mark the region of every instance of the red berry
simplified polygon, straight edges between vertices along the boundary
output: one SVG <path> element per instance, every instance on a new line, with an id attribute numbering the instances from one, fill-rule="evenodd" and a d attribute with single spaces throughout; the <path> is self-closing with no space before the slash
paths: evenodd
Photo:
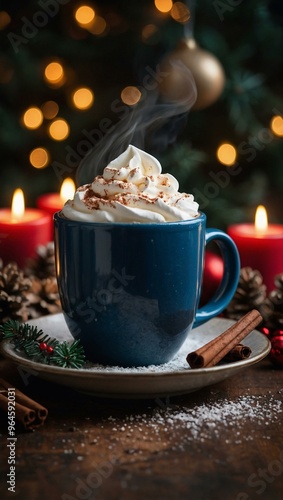
<path id="1" fill-rule="evenodd" d="M 46 350 L 48 354 L 52 354 L 54 352 L 54 348 L 52 346 L 48 346 Z"/>
<path id="2" fill-rule="evenodd" d="M 271 350 L 269 356 L 270 359 L 275 366 L 283 368 L 283 336 L 280 332 L 279 336 L 278 334 L 271 339 Z"/>
<path id="3" fill-rule="evenodd" d="M 47 348 L 47 344 L 45 342 L 41 342 L 39 345 L 39 349 L 43 351 L 45 351 Z"/>

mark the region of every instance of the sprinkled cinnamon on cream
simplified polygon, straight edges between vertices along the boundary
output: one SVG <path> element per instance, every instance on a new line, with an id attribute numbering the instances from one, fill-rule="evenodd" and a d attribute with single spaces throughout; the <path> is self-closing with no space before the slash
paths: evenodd
<path id="1" fill-rule="evenodd" d="M 171 174 L 162 174 L 162 169 L 159 161 L 152 156 L 135 147 L 130 145 L 127 150 L 109 164 L 104 170 L 102 175 L 96 176 L 92 183 L 79 187 L 76 192 L 73 200 L 69 200 L 65 205 L 62 211 L 65 217 L 74 220 L 82 220 L 92 222 L 141 222 L 145 223 L 156 222 L 170 222 L 191 219 L 198 216 L 198 205 L 194 200 L 193 195 L 179 192 L 179 183 Z"/>

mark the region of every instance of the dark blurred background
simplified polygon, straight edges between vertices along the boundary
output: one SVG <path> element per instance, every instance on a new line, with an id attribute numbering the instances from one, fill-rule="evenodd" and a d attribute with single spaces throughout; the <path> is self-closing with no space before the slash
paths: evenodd
<path id="1" fill-rule="evenodd" d="M 283 5 L 280 1 L 257 0 L 241 1 L 230 0 L 175 2 L 168 0 L 112 1 L 36 0 L 3 0 L 0 6 L 0 146 L 1 160 L 0 205 L 9 207 L 14 189 L 22 186 L 28 206 L 35 206 L 37 198 L 44 193 L 59 191 L 63 178 L 68 177 L 76 179 L 77 167 L 91 145 L 98 148 L 101 137 L 110 150 L 112 137 L 105 142 L 104 134 L 116 124 L 133 120 L 134 113 L 150 99 L 149 76 L 155 81 L 154 93 L 161 92 L 163 101 L 174 90 L 175 76 L 173 68 L 164 86 L 156 71 L 163 57 L 174 52 L 178 60 L 181 40 L 194 37 L 199 47 L 197 57 L 192 57 L 191 49 L 185 49 L 185 64 L 198 79 L 199 104 L 188 112 L 179 113 L 175 94 L 176 115 L 167 120 L 148 137 L 145 129 L 145 143 L 149 152 L 155 154 L 162 163 L 164 172 L 171 172 L 179 181 L 181 190 L 193 193 L 208 217 L 209 224 L 224 228 L 233 222 L 252 220 L 256 206 L 261 203 L 266 205 L 271 222 L 283 222 L 283 97 L 282 93 Z M 202 74 L 204 61 L 208 68 L 211 55 L 215 57 L 211 76 Z M 202 78 L 208 80 L 208 90 L 202 90 Z"/>

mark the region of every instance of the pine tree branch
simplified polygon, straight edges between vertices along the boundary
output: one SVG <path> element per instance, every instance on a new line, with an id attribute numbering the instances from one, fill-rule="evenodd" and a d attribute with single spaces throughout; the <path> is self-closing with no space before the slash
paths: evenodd
<path id="1" fill-rule="evenodd" d="M 85 362 L 85 356 L 83 347 L 80 344 L 79 340 L 75 340 L 70 344 L 65 341 L 61 343 L 56 339 L 52 338 L 45 334 L 35 326 L 30 325 L 26 323 L 24 324 L 14 320 L 9 320 L 0 326 L 0 341 L 7 340 L 12 343 L 16 351 L 24 352 L 27 357 L 35 361 L 59 366 L 65 368 L 79 368 L 83 366 Z"/>

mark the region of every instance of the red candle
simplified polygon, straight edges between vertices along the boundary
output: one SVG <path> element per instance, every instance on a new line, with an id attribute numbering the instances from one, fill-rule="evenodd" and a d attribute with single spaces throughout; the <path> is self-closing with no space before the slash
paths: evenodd
<path id="1" fill-rule="evenodd" d="M 70 178 L 66 178 L 63 182 L 61 188 L 60 193 L 51 193 L 45 194 L 41 196 L 37 199 L 37 207 L 42 210 L 43 210 L 49 214 L 51 222 L 50 240 L 53 240 L 53 217 L 54 213 L 62 209 L 63 205 L 69 199 L 73 197 L 75 190 L 75 186 L 74 181 Z"/>
<path id="2" fill-rule="evenodd" d="M 266 211 L 264 207 L 259 206 L 256 213 L 255 224 L 243 224 L 231 225 L 227 231 L 236 244 L 239 251 L 241 262 L 241 267 L 249 266 L 257 270 L 262 274 L 264 283 L 267 287 L 268 292 L 275 288 L 274 281 L 275 275 L 283 272 L 283 225 L 275 224 L 268 224 Z"/>
<path id="3" fill-rule="evenodd" d="M 50 240 L 50 218 L 45 212 L 31 208 L 25 209 L 23 191 L 19 189 L 15 191 L 12 204 L 12 209 L 4 208 L 0 210 L 0 256 L 5 264 L 14 260 L 22 269 L 25 266 L 27 259 L 35 256 L 36 248 L 40 245 L 46 245 Z"/>

